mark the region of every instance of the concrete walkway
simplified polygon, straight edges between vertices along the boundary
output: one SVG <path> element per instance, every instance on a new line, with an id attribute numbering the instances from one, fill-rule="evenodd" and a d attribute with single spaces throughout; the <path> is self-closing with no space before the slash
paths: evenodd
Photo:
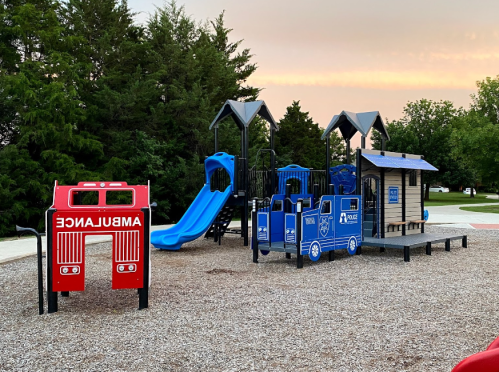
<path id="1" fill-rule="evenodd" d="M 483 224 L 499 224 L 499 214 L 489 213 L 483 213 L 466 211 L 459 209 L 462 207 L 475 207 L 493 205 L 499 206 L 499 203 L 483 203 L 479 204 L 474 204 L 458 205 L 444 206 L 426 207 L 429 213 L 428 223 L 438 223 L 445 224 L 449 223 L 456 224 L 468 223 Z"/>
<path id="2" fill-rule="evenodd" d="M 428 224 L 437 225 L 449 225 L 456 228 L 487 229 L 499 229 L 499 214 L 471 212 L 458 209 L 464 206 L 474 206 L 499 205 L 499 203 L 484 203 L 482 204 L 456 205 L 450 206 L 427 207 L 429 214 Z M 6 262 L 36 254 L 37 243 L 35 237 L 31 238 L 27 238 L 11 240 L 0 242 L 0 264 Z M 104 242 L 111 241 L 111 237 L 106 235 L 100 236 L 88 236 L 86 239 L 86 244 L 94 244 Z M 166 229 L 174 225 L 160 225 L 151 227 L 152 231 Z M 46 244 L 46 240 L 44 236 L 42 239 L 42 248 L 45 252 Z M 231 223 L 230 227 L 241 226 L 239 221 Z M 495 194 L 493 197 L 498 198 Z"/>
<path id="3" fill-rule="evenodd" d="M 31 235 L 26 235 L 21 239 L 11 240 L 0 242 L 0 264 L 6 262 L 32 255 L 36 255 L 37 247 L 37 240 L 35 236 Z M 86 237 L 85 244 L 94 244 L 111 241 L 111 236 L 107 235 L 95 235 Z M 166 229 L 174 225 L 159 225 L 157 226 L 151 226 L 151 231 Z M 42 251 L 46 252 L 46 237 L 42 237 Z M 31 236 L 28 239 L 27 236 Z"/>

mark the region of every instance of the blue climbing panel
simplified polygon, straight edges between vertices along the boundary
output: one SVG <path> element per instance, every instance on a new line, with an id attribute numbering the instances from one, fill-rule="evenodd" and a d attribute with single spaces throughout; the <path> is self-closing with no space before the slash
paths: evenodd
<path id="1" fill-rule="evenodd" d="M 304 168 L 298 165 L 293 164 L 286 167 L 278 169 L 278 177 L 279 181 L 278 188 L 278 194 L 285 194 L 286 190 L 285 189 L 287 184 L 289 180 L 294 179 L 298 180 L 300 183 L 300 190 L 299 194 L 308 194 L 308 182 L 310 174 L 310 170 L 308 168 Z"/>
<path id="2" fill-rule="evenodd" d="M 347 164 L 331 167 L 329 173 L 331 182 L 334 186 L 336 196 L 339 195 L 339 185 L 343 185 L 343 194 L 348 195 L 355 194 L 356 188 L 356 167 L 352 165 L 345 165 Z"/>

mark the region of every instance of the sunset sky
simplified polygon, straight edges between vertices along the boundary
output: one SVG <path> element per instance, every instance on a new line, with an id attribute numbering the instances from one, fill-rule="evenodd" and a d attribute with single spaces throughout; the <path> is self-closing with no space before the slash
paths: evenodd
<path id="1" fill-rule="evenodd" d="M 300 100 L 303 108 L 323 127 L 327 126 L 333 115 L 345 110 L 358 112 L 379 110 L 383 118 L 400 119 L 405 103 L 423 98 L 454 101 L 455 105 L 469 108 L 470 94 L 476 91 L 476 81 L 499 74 L 499 25 L 496 18 L 499 13 L 499 0 L 456 0 L 450 1 L 428 0 L 409 1 L 391 0 L 360 0 L 356 1 L 320 0 L 297 1 L 293 0 L 254 0 L 250 1 L 224 0 L 179 0 L 177 5 L 184 5 L 187 13 L 199 21 L 212 19 L 225 9 L 226 26 L 233 29 L 232 40 L 244 39 L 243 47 L 250 48 L 259 67 L 249 83 L 264 88 L 260 98 L 265 100 L 276 119 L 280 119 L 293 100 Z M 162 1 L 130 0 L 129 5 L 133 11 L 143 12 L 136 17 L 139 22 L 145 22 L 156 6 L 162 6 Z"/>

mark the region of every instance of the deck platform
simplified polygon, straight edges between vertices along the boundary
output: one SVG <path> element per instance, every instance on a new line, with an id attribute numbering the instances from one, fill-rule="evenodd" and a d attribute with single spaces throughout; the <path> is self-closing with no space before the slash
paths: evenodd
<path id="1" fill-rule="evenodd" d="M 270 246 L 268 242 L 260 242 L 258 245 L 259 250 L 264 250 L 269 251 L 280 252 L 296 254 L 297 253 L 297 249 L 295 244 L 289 243 L 285 243 L 281 241 L 279 242 L 272 242 Z"/>
<path id="2" fill-rule="evenodd" d="M 454 235 L 430 233 L 422 233 L 420 234 L 415 234 L 395 237 L 383 238 L 364 238 L 361 243 L 361 247 L 364 246 L 379 247 L 383 252 L 385 248 L 404 249 L 404 262 L 410 262 L 410 249 L 413 248 L 426 246 L 426 254 L 431 256 L 431 245 L 437 243 L 445 242 L 445 250 L 450 252 L 450 240 L 462 240 L 462 247 L 467 248 L 467 235 Z"/>

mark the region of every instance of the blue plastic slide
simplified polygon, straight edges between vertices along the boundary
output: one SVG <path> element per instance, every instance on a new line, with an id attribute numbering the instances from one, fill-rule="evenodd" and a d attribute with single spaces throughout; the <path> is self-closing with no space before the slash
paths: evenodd
<path id="1" fill-rule="evenodd" d="M 202 189 L 181 219 L 176 225 L 166 230 L 159 230 L 151 233 L 151 243 L 157 248 L 167 250 L 179 250 L 182 244 L 196 239 L 205 233 L 212 224 L 230 196 L 233 192 L 234 178 L 234 157 L 225 153 L 221 152 L 205 159 L 205 164 L 206 182 Z M 226 188 L 224 192 L 216 191 L 210 191 L 210 179 L 212 174 L 219 168 L 224 168 L 228 173 L 232 183 Z"/>

